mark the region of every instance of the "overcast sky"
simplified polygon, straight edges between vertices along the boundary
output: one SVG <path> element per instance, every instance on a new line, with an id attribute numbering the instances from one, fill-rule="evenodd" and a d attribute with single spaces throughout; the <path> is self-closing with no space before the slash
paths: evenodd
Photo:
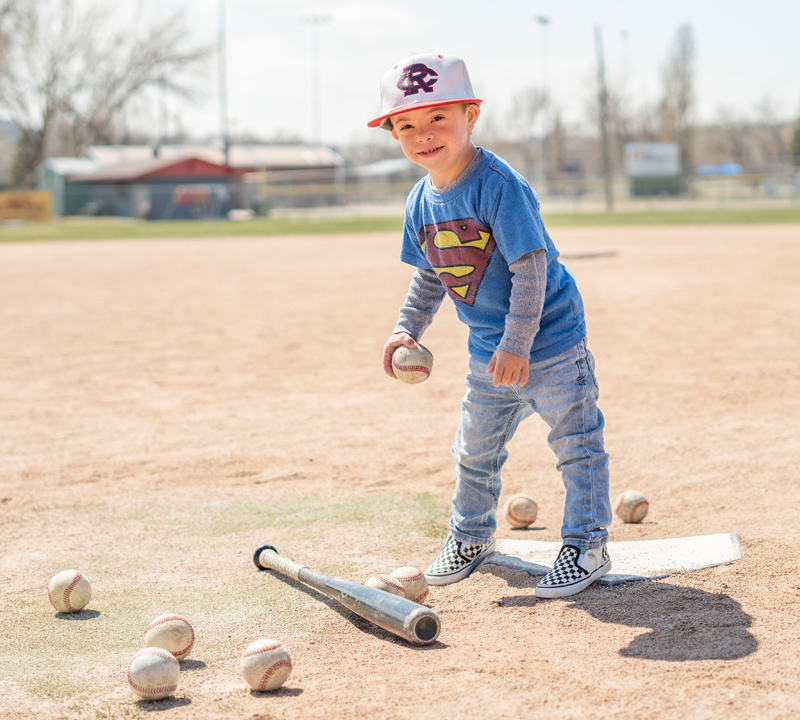
<path id="1" fill-rule="evenodd" d="M 318 128 L 323 143 L 354 143 L 384 131 L 364 127 L 379 112 L 379 80 L 384 71 L 412 53 L 432 51 L 464 57 L 477 93 L 485 101 L 483 111 L 497 127 L 508 121 L 513 94 L 545 80 L 566 124 L 586 123 L 586 108 L 596 75 L 595 25 L 601 25 L 609 80 L 618 84 L 627 75 L 627 87 L 636 107 L 656 100 L 660 93 L 660 71 L 680 25 L 690 23 L 696 43 L 696 89 L 698 118 L 703 121 L 718 119 L 721 107 L 742 116 L 756 117 L 756 106 L 768 99 L 784 119 L 795 119 L 800 113 L 800 2 L 796 0 L 673 0 L 669 3 L 638 0 L 438 0 L 426 3 L 381 0 L 161 0 L 164 6 L 183 9 L 200 42 L 217 43 L 220 2 L 225 6 L 227 48 L 228 112 L 233 132 L 249 132 L 265 139 L 294 134 L 310 141 Z M 220 120 L 217 66 L 211 62 L 202 104 L 191 108 L 169 103 L 171 122 L 196 135 L 219 133 Z M 319 33 L 321 92 L 314 93 L 314 34 Z M 317 26 L 303 21 L 315 16 L 327 19 Z M 315 106 L 320 106 L 318 126 L 313 119 Z M 536 21 L 540 17 L 549 19 L 546 26 Z"/>

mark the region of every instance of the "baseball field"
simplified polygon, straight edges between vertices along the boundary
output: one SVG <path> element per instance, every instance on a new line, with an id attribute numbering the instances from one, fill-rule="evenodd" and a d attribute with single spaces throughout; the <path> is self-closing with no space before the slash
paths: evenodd
<path id="1" fill-rule="evenodd" d="M 290 720 L 377 718 L 599 718 L 794 719 L 800 712 L 800 480 L 800 345 L 800 223 L 558 228 L 552 233 L 584 296 L 590 349 L 595 353 L 612 475 L 612 496 L 632 487 L 650 498 L 650 512 L 641 524 L 612 523 L 615 542 L 738 533 L 744 557 L 732 564 L 612 587 L 594 587 L 566 601 L 535 599 L 536 576 L 488 565 L 459 584 L 432 589 L 426 602 L 441 618 L 441 634 L 432 645 L 414 646 L 372 625 L 316 591 L 254 568 L 253 550 L 266 542 L 311 569 L 354 582 L 407 565 L 424 568 L 437 554 L 445 536 L 454 476 L 450 448 L 457 425 L 467 360 L 465 331 L 447 304 L 423 340 L 436 359 L 430 380 L 414 387 L 388 379 L 381 368 L 381 353 L 412 271 L 400 263 L 397 232 L 0 242 L 0 718 L 16 719 L 271 718 Z M 521 492 L 535 497 L 540 513 L 533 527 L 517 531 L 500 519 L 498 537 L 558 541 L 564 493 L 540 419 L 525 422 L 510 446 L 501 499 Z M 177 612 L 192 622 L 197 638 L 173 694 L 162 701 L 141 701 L 129 688 L 125 673 L 154 617 Z M 294 669 L 281 690 L 252 692 L 240 675 L 240 654 L 259 637 L 280 640 L 290 652 Z M 56 613 L 46 594 L 51 577 L 73 567 L 92 580 L 93 599 L 81 613 Z"/>

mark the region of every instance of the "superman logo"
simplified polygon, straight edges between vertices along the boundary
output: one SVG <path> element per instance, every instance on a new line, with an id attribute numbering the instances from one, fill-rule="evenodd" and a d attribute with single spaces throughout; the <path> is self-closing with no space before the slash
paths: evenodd
<path id="1" fill-rule="evenodd" d="M 477 223 L 472 217 L 435 225 L 426 226 L 420 231 L 419 240 L 423 252 L 448 293 L 454 300 L 473 306 L 480 285 L 496 245 L 490 229 Z"/>

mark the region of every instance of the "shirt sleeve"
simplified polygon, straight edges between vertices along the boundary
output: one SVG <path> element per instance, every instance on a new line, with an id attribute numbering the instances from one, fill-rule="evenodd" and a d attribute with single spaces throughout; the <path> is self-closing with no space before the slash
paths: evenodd
<path id="1" fill-rule="evenodd" d="M 547 275 L 546 250 L 535 250 L 525 254 L 510 264 L 509 268 L 513 274 L 511 279 L 512 285 L 510 300 L 510 308 L 505 320 L 505 331 L 497 348 L 522 357 L 528 357 L 535 337 L 539 327 L 545 298 Z"/>
<path id="2" fill-rule="evenodd" d="M 418 194 L 418 184 L 412 191 L 409 196 L 406 209 L 401 250 L 400 259 L 403 262 L 418 268 L 431 269 L 431 266 L 421 248 L 419 238 L 419 231 L 416 227 L 412 219 L 413 209 L 416 206 Z"/>
<path id="3" fill-rule="evenodd" d="M 431 323 L 442 302 L 446 291 L 434 270 L 424 269 L 417 269 L 412 277 L 408 291 L 403 305 L 400 309 L 399 317 L 393 333 L 405 332 L 418 341 L 424 332 Z"/>
<path id="4" fill-rule="evenodd" d="M 499 248 L 509 265 L 531 251 L 547 248 L 543 223 L 539 210 L 539 202 L 534 192 L 524 180 L 510 179 L 502 184 L 496 194 L 493 206 L 488 214 L 489 224 Z"/>

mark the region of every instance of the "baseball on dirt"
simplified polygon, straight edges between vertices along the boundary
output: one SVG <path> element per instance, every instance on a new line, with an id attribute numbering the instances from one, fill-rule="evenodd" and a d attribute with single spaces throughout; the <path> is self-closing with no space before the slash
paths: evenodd
<path id="1" fill-rule="evenodd" d="M 430 375 L 433 365 L 433 357 L 430 351 L 418 342 L 416 348 L 410 348 L 404 345 L 397 347 L 392 356 L 392 368 L 396 377 L 403 382 L 409 384 L 416 384 L 425 381 Z"/>
<path id="2" fill-rule="evenodd" d="M 90 602 L 92 595 L 92 590 L 90 582 L 83 574 L 76 570 L 65 570 L 55 575 L 51 580 L 48 587 L 48 596 L 51 603 L 58 612 L 75 613 L 83 609 Z"/>
<path id="3" fill-rule="evenodd" d="M 288 678 L 292 670 L 292 663 L 288 651 L 279 641 L 270 639 L 260 639 L 250 644 L 246 649 L 241 658 L 241 673 L 244 679 L 253 690 L 260 691 L 270 691 L 281 687 Z"/>
<path id="4" fill-rule="evenodd" d="M 173 614 L 166 614 L 158 617 L 145 628 L 145 646 L 162 648 L 170 652 L 179 661 L 188 656 L 193 646 L 195 639 L 193 627 L 187 619 L 179 615 Z"/>
<path id="5" fill-rule="evenodd" d="M 514 528 L 525 528 L 531 525 L 536 519 L 538 512 L 538 505 L 530 496 L 523 494 L 515 494 L 508 498 L 504 505 L 504 512 L 507 522 Z"/>
<path id="6" fill-rule="evenodd" d="M 390 578 L 400 583 L 403 587 L 406 598 L 417 603 L 423 603 L 429 593 L 428 583 L 424 575 L 420 569 L 410 566 L 406 566 L 397 569 L 390 573 Z"/>
<path id="7" fill-rule="evenodd" d="M 614 503 L 614 511 L 620 519 L 627 523 L 638 523 L 642 521 L 648 513 L 649 507 L 649 503 L 646 497 L 640 492 L 633 490 L 626 490 L 617 497 Z"/>
<path id="8" fill-rule="evenodd" d="M 180 665 L 176 658 L 170 653 L 162 648 L 148 647 L 138 651 L 133 657 L 127 672 L 128 681 L 132 689 L 140 698 L 148 700 L 156 700 L 164 698 L 172 694 L 177 687 L 180 676 Z"/>
<path id="9" fill-rule="evenodd" d="M 404 598 L 406 595 L 404 586 L 397 580 L 392 577 L 381 574 L 375 574 L 366 580 L 364 585 L 370 587 L 390 593 Z"/>

